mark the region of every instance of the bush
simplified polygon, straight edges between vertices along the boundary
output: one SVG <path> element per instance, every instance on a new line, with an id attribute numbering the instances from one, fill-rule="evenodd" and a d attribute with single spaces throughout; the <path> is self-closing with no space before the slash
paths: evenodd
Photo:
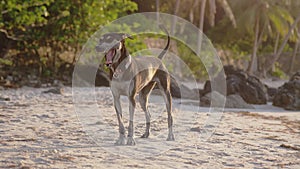
<path id="1" fill-rule="evenodd" d="M 12 0 L 8 1 L 1 1 L 0 6 L 0 11 L 3 13 L 0 16 L 0 30 L 7 33 L 6 38 L 10 40 L 6 41 L 0 41 L 0 58 L 4 58 L 8 52 L 14 50 L 14 55 L 10 58 L 6 58 L 4 63 L 1 60 L 0 64 L 5 64 L 13 62 L 12 66 L 18 66 L 21 64 L 27 65 L 23 61 L 38 64 L 42 71 L 46 71 L 45 74 L 49 75 L 49 71 L 56 72 L 57 68 L 64 62 L 60 57 L 60 53 L 67 51 L 74 56 L 81 50 L 81 47 L 86 41 L 100 26 L 129 13 L 137 10 L 137 5 L 129 0 L 89 0 L 85 1 L 75 0 L 76 1 L 61 0 L 57 1 L 53 0 L 29 0 L 25 1 L 21 0 Z M 12 41 L 16 42 L 16 45 L 11 45 Z"/>

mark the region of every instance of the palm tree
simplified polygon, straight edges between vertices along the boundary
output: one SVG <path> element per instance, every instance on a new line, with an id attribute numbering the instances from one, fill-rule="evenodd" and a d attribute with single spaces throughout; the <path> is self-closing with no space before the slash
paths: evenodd
<path id="1" fill-rule="evenodd" d="M 293 64 L 295 60 L 296 54 L 297 56 L 298 49 L 300 46 L 300 33 L 299 28 L 300 28 L 298 23 L 300 22 L 300 13 L 299 11 L 300 1 L 290 1 L 286 0 L 281 3 L 281 5 L 286 7 L 292 16 L 294 16 L 294 18 L 296 18 L 294 22 L 289 28 L 288 30 L 290 30 L 286 34 L 282 43 L 278 51 L 275 53 L 274 54 L 272 58 L 271 63 L 268 64 L 265 71 L 269 71 L 275 64 L 280 57 L 281 53 L 282 53 L 284 48 L 288 41 L 289 40 L 291 40 L 295 42 L 294 51 L 291 59 L 289 71 L 288 73 L 292 73 L 293 68 Z M 289 38 L 294 34 L 295 34 L 297 38 Z"/>
<path id="2" fill-rule="evenodd" d="M 252 53 L 248 67 L 247 72 L 251 74 L 257 69 L 257 53 L 262 41 L 264 37 L 269 36 L 276 32 L 283 37 L 289 29 L 289 24 L 293 23 L 293 18 L 287 10 L 279 5 L 279 1 L 275 0 L 254 0 L 250 1 L 244 0 L 245 1 L 239 0 L 232 0 L 231 3 L 235 12 L 236 12 L 236 16 L 239 16 L 237 20 L 238 22 L 238 27 L 245 31 L 245 32 L 254 36 Z"/>
<path id="3" fill-rule="evenodd" d="M 214 26 L 215 24 L 216 5 L 216 0 L 200 0 L 202 1 L 195 0 L 192 6 L 192 8 L 191 12 L 193 12 L 197 4 L 196 2 L 199 2 L 200 4 L 200 10 L 199 25 L 199 29 L 201 30 L 200 34 L 198 36 L 198 40 L 197 51 L 199 54 L 201 49 L 202 43 L 202 34 L 201 32 L 203 32 L 204 20 L 205 13 L 207 2 L 209 3 L 209 11 L 208 15 L 209 17 L 209 22 L 211 26 Z M 228 16 L 233 26 L 236 27 L 236 22 L 235 17 L 227 0 L 217 0 L 217 1 L 224 10 L 226 15 Z M 193 18 L 193 16 L 190 12 L 190 18 Z"/>
<path id="4" fill-rule="evenodd" d="M 292 34 L 294 29 L 297 27 L 298 22 L 300 22 L 300 11 L 297 17 L 291 26 L 288 30 L 289 30 L 285 37 L 284 38 L 283 42 L 280 47 L 278 51 L 273 57 L 269 65 L 266 67 L 266 71 L 269 71 L 279 58 L 282 53 L 284 48 Z"/>
<path id="5" fill-rule="evenodd" d="M 298 47 L 299 49 L 300 43 L 299 32 L 297 32 L 298 36 L 298 38 L 295 44 L 294 50 L 290 64 L 290 66 L 288 72 L 290 74 L 294 73 L 293 72 L 294 67 L 294 63 L 296 59 L 295 59 L 298 52 Z"/>
<path id="6" fill-rule="evenodd" d="M 290 63 L 289 74 L 292 74 L 294 69 L 294 62 L 296 61 L 296 57 L 297 55 L 300 51 L 299 48 L 300 50 L 300 26 L 298 23 L 298 27 L 296 27 L 297 38 L 295 43 L 294 50 Z M 297 16 L 298 14 L 300 3 L 300 1 L 291 1 L 287 4 L 286 5 L 288 6 L 288 10 L 290 11 L 293 16 Z"/>

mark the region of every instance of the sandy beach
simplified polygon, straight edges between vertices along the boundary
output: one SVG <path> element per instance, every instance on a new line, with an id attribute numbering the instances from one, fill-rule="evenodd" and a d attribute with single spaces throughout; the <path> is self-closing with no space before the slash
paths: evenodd
<path id="1" fill-rule="evenodd" d="M 95 97 L 89 99 L 85 97 L 74 99 L 72 95 L 72 87 L 63 87 L 62 94 L 42 93 L 50 88 L 34 88 L 24 87 L 19 89 L 13 89 L 1 90 L 0 112 L 0 168 L 21 168 L 25 169 L 36 168 L 296 168 L 300 168 L 300 112 L 287 111 L 270 105 L 255 106 L 256 109 L 243 110 L 233 109 L 226 109 L 224 113 L 217 114 L 216 118 L 221 120 L 211 124 L 207 120 L 216 114 L 209 113 L 210 108 L 200 108 L 186 104 L 182 104 L 185 100 L 173 99 L 174 131 L 176 142 L 166 142 L 167 132 L 167 117 L 161 96 L 151 96 L 149 105 L 149 109 L 152 115 L 151 134 L 148 139 L 139 138 L 143 133 L 145 126 L 144 114 L 138 104 L 135 115 L 135 128 L 136 146 L 115 146 L 114 143 L 118 136 L 117 120 L 115 114 L 112 97 L 109 88 L 96 88 Z M 124 121 L 127 127 L 128 109 L 126 98 L 121 98 L 124 114 Z M 203 126 L 210 127 L 213 134 L 207 138 L 203 137 Z"/>

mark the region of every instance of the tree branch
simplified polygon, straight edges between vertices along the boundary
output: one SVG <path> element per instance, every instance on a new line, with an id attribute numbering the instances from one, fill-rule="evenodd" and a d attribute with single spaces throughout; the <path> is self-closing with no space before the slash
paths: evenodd
<path id="1" fill-rule="evenodd" d="M 16 41 L 20 41 L 22 40 L 14 36 L 9 35 L 7 31 L 8 30 L 2 29 L 0 29 L 0 32 L 3 33 L 6 37 L 8 39 Z"/>

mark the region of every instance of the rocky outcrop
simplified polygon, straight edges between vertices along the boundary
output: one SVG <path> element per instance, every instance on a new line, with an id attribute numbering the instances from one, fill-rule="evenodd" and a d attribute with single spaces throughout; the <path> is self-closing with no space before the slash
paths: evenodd
<path id="1" fill-rule="evenodd" d="M 226 75 L 227 92 L 221 93 L 219 94 L 223 95 L 234 97 L 230 95 L 239 95 L 236 97 L 241 97 L 246 103 L 251 104 L 266 104 L 268 96 L 267 93 L 267 88 L 259 79 L 254 76 L 248 75 L 244 70 L 236 69 L 232 66 L 225 66 L 224 71 Z M 213 92 L 211 86 L 211 80 L 206 81 L 203 89 L 190 89 L 183 85 L 175 85 L 175 80 L 171 81 L 171 88 L 172 96 L 175 97 L 180 98 L 199 99 L 199 96 L 202 100 L 204 104 L 206 99 L 201 97 L 207 96 L 209 93 Z M 232 107 L 238 107 L 240 106 L 233 105 Z M 270 93 L 274 92 L 270 88 Z M 240 107 L 248 107 L 242 105 Z M 239 98 L 236 99 L 239 100 Z"/>
<path id="2" fill-rule="evenodd" d="M 291 79 L 280 87 L 279 88 L 273 100 L 273 105 L 276 106 L 281 107 L 288 110 L 300 110 L 300 71 L 299 71 L 292 76 Z"/>
<path id="3" fill-rule="evenodd" d="M 268 98 L 268 102 L 272 102 L 274 98 L 275 95 L 277 94 L 278 90 L 277 88 L 267 86 L 266 84 L 265 86 L 267 89 Z"/>
<path id="4" fill-rule="evenodd" d="M 170 89 L 172 97 L 177 98 L 191 99 L 195 100 L 199 100 L 200 96 L 199 97 L 198 89 L 192 89 L 185 85 L 181 83 L 172 76 L 171 75 L 170 82 L 171 80 Z M 155 88 L 156 89 L 158 89 L 157 85 Z M 153 93 L 155 93 L 154 91 Z"/>
<path id="5" fill-rule="evenodd" d="M 77 65 L 76 68 L 76 74 L 73 73 L 73 75 L 76 80 L 76 86 L 80 87 L 95 86 L 102 86 L 109 87 L 110 85 L 110 81 L 108 75 L 102 70 L 96 67 L 89 65 Z M 97 75 L 94 75 L 95 71 L 97 71 L 96 74 Z"/>
<path id="6" fill-rule="evenodd" d="M 172 97 L 177 98 L 181 98 L 181 92 L 180 87 L 176 80 L 173 76 L 171 76 L 170 81 L 171 81 L 170 85 L 170 89 Z M 157 86 L 154 88 L 158 88 Z"/>
<path id="7" fill-rule="evenodd" d="M 254 76 L 249 75 L 245 72 L 239 69 L 234 69 L 233 66 L 225 66 L 224 69 L 226 75 L 227 91 L 227 95 L 237 94 L 241 96 L 247 103 L 252 104 L 266 104 L 267 102 L 267 90 L 263 83 L 256 77 Z"/>
<path id="8" fill-rule="evenodd" d="M 225 98 L 225 96 L 217 92 L 213 91 L 212 93 L 208 93 L 204 96 L 200 98 L 200 106 L 206 107 L 210 107 L 211 103 L 213 103 L 218 107 L 222 107 L 225 105 L 221 105 L 224 103 L 224 99 L 226 99 L 225 106 L 225 108 L 239 108 L 250 109 L 254 109 L 254 107 L 253 106 L 246 103 L 241 96 L 234 94 L 235 95 L 230 95 Z M 215 106 L 213 105 L 212 105 L 213 107 Z"/>
<path id="9" fill-rule="evenodd" d="M 203 89 L 199 89 L 199 94 L 201 97 L 206 95 L 206 94 L 211 92 L 212 88 L 211 90 L 211 84 L 210 80 L 207 80 L 204 85 L 204 88 Z"/>
<path id="10" fill-rule="evenodd" d="M 263 83 L 257 78 L 254 76 L 249 75 L 245 72 L 243 70 L 237 69 L 236 69 L 232 66 L 224 66 L 224 71 L 226 75 L 226 79 L 227 91 L 226 96 L 233 95 L 238 95 L 242 97 L 246 103 L 251 104 L 266 104 L 267 102 L 267 89 Z M 204 85 L 204 89 L 200 89 L 199 92 L 200 95 L 203 96 L 211 92 L 211 83 L 208 79 Z"/>

